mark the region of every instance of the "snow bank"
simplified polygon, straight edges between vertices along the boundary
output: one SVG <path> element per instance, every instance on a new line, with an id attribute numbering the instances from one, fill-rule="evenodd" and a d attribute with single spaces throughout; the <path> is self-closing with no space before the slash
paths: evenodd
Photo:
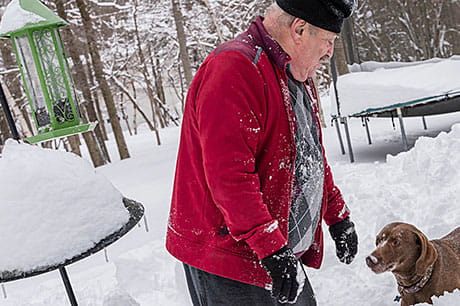
<path id="1" fill-rule="evenodd" d="M 129 215 L 122 202 L 122 196 L 106 178 L 96 173 L 88 162 L 71 153 L 46 149 L 26 144 L 20 144 L 12 140 L 8 140 L 3 150 L 3 154 L 0 160 L 0 228 L 2 232 L 0 236 L 0 271 L 27 271 L 42 266 L 59 264 L 91 248 L 103 238 L 117 230 L 128 221 Z"/>
<path id="2" fill-rule="evenodd" d="M 17 30 L 23 27 L 29 23 L 37 23 L 45 20 L 44 18 L 26 10 L 22 9 L 20 5 L 19 0 L 12 0 L 8 5 L 5 10 L 2 18 L 0 24 L 0 34 L 6 34 L 13 31 Z"/>
<path id="3" fill-rule="evenodd" d="M 410 223 L 414 225 L 427 235 L 430 240 L 440 238 L 459 226 L 460 205 L 458 205 L 460 190 L 460 131 L 460 124 L 455 124 L 449 133 L 442 132 L 435 138 L 421 137 L 412 150 L 393 156 L 387 155 L 387 163 L 332 165 L 335 180 L 352 212 L 351 218 L 355 222 L 359 240 L 359 252 L 354 262 L 349 267 L 339 263 L 335 256 L 333 242 L 329 237 L 325 239 L 326 247 L 326 256 L 321 271 L 309 270 L 314 288 L 318 298 L 318 304 L 334 306 L 345 305 L 366 305 L 379 306 L 398 305 L 392 301 L 398 295 L 396 281 L 391 273 L 375 274 L 366 266 L 365 259 L 375 247 L 374 243 L 376 234 L 388 223 L 399 221 Z M 458 306 L 460 293 L 447 293 L 441 297 L 433 300 L 435 306 Z"/>
<path id="4" fill-rule="evenodd" d="M 157 305 L 180 306 L 190 305 L 182 264 L 172 258 L 165 249 L 164 244 L 164 240 L 160 239 L 128 252 L 119 256 L 115 261 L 117 271 L 116 276 L 120 287 L 127 292 L 138 301 L 142 305 Z"/>
<path id="5" fill-rule="evenodd" d="M 325 258 L 320 270 L 306 269 L 319 305 L 334 306 L 352 305 L 367 306 L 400 306 L 392 300 L 398 295 L 395 279 L 391 273 L 375 274 L 366 266 L 365 259 L 374 248 L 375 236 L 385 224 L 396 221 L 413 223 L 431 239 L 439 238 L 459 226 L 460 199 L 458 174 L 460 170 L 459 127 L 454 125 L 451 133 L 441 133 L 436 139 L 422 138 L 411 151 L 387 158 L 386 163 L 349 163 L 347 157 L 329 158 L 336 182 L 350 207 L 359 237 L 359 251 L 354 262 L 350 265 L 341 264 L 335 254 L 335 246 L 325 226 Z M 68 268 L 76 293 L 79 305 L 117 305 L 117 302 L 145 306 L 157 305 L 180 306 L 191 305 L 181 265 L 166 252 L 164 244 L 174 170 L 174 166 L 180 129 L 170 128 L 162 130 L 162 146 L 152 146 L 152 133 L 146 128 L 139 135 L 127 138 L 133 158 L 117 161 L 96 170 L 110 178 L 123 193 L 144 202 L 151 227 L 148 234 L 143 229 L 133 230 L 108 249 L 110 258 L 114 263 L 105 264 L 103 255 L 93 256 Z M 5 284 L 9 298 L 0 302 L 3 306 L 27 306 L 64 305 L 68 302 L 58 273 L 48 273 L 49 282 L 39 277 Z M 460 290 L 453 293 L 445 293 L 441 298 L 433 298 L 434 306 L 459 306 Z M 324 136 L 330 142 L 326 149 L 328 153 L 339 149 L 334 128 L 324 129 Z M 387 122 L 375 124 L 383 131 L 381 137 L 390 140 L 394 138 L 394 131 L 384 134 Z M 113 156 L 118 152 L 113 136 L 108 144 Z M 361 125 L 351 123 L 352 134 L 362 130 Z M 361 152 L 371 152 L 365 139 L 361 145 Z M 445 116 L 434 116 L 432 120 L 445 122 Z M 1 185 L 7 181 L 0 172 Z M 20 176 L 23 171 L 17 171 L 11 177 Z M 445 161 L 452 169 L 442 166 Z M 447 115 L 460 117 L 460 113 Z M 354 146 L 359 149 L 359 143 L 355 141 Z M 445 175 L 437 171 L 446 171 Z M 22 188 L 25 197 L 26 188 Z"/>
<path id="6" fill-rule="evenodd" d="M 370 108 L 378 108 L 411 101 L 418 99 L 445 94 L 450 91 L 459 90 L 460 86 L 458 79 L 458 71 L 460 71 L 460 57 L 453 57 L 448 59 L 438 61 L 422 63 L 418 65 L 408 66 L 393 69 L 383 68 L 378 69 L 372 72 L 359 72 L 346 74 L 339 77 L 337 85 L 340 104 L 341 115 L 349 115 L 363 111 Z M 335 97 L 332 93 L 331 98 L 335 109 Z"/>
<path id="7" fill-rule="evenodd" d="M 438 297 L 434 297 L 432 298 L 433 304 L 433 306 L 454 306 L 459 304 L 460 298 L 460 290 L 455 290 L 453 293 L 449 294 L 450 293 L 445 294 L 442 296 Z M 428 306 L 431 304 L 424 303 L 423 304 L 419 304 L 419 306 Z"/>
<path id="8" fill-rule="evenodd" d="M 351 65 L 348 65 L 349 71 L 353 73 L 356 72 L 362 72 L 364 71 L 371 72 L 382 68 L 389 69 L 405 67 L 429 63 L 436 63 L 446 60 L 443 58 L 439 58 L 435 57 L 437 58 L 433 58 L 426 60 L 422 61 L 406 62 L 399 62 L 395 61 L 389 62 L 382 62 L 370 61 L 364 62 L 360 64 L 355 63 Z M 455 60 L 460 60 L 460 55 L 454 55 L 449 58 Z"/>
<path id="9" fill-rule="evenodd" d="M 121 288 L 116 288 L 104 297 L 103 304 L 103 306 L 140 306 L 140 304 L 131 297 L 126 291 Z"/>

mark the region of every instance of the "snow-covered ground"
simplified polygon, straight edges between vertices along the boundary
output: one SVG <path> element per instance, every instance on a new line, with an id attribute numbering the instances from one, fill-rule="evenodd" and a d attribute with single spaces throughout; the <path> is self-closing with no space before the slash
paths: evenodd
<path id="1" fill-rule="evenodd" d="M 352 210 L 352 217 L 356 224 L 360 242 L 358 256 L 352 264 L 347 266 L 337 261 L 332 241 L 326 232 L 326 253 L 324 263 L 320 270 L 307 269 L 320 305 L 334 306 L 351 305 L 379 306 L 396 305 L 393 300 L 397 292 L 392 274 L 375 275 L 366 267 L 364 258 L 372 251 L 375 236 L 382 226 L 393 221 L 406 221 L 417 226 L 431 238 L 439 238 L 460 224 L 460 208 L 458 204 L 460 189 L 460 125 L 454 126 L 453 131 L 448 133 L 443 132 L 436 138 L 424 137 L 418 140 L 414 148 L 408 152 L 386 157 L 387 152 L 395 154 L 401 151 L 398 128 L 394 131 L 390 120 L 376 119 L 370 123 L 374 144 L 369 146 L 360 120 L 350 120 L 350 126 L 356 161 L 350 165 L 347 155 L 341 155 L 334 128 L 329 127 L 324 130 L 326 147 L 336 180 Z M 190 305 L 181 267 L 164 249 L 164 240 L 179 132 L 178 127 L 162 130 L 163 146 L 157 147 L 153 134 L 144 129 L 139 135 L 126 138 L 133 158 L 98 168 L 97 172 L 107 177 L 125 196 L 142 202 L 145 206 L 149 230 L 147 233 L 144 221 L 108 249 L 109 263 L 102 252 L 69 266 L 68 270 L 79 304 L 113 306 Z M 5 284 L 7 299 L 0 297 L 0 306 L 41 305 L 69 305 L 59 273 L 55 271 L 42 275 Z M 421 135 L 434 136 L 442 130 L 448 131 L 453 124 L 460 121 L 460 113 L 427 117 L 428 130 L 424 132 L 420 118 L 407 119 L 407 128 L 410 144 Z M 435 300 L 435 305 L 454 306 L 460 299 L 460 291 Z M 112 142 L 110 146 L 114 160 L 117 155 Z"/>
<path id="2" fill-rule="evenodd" d="M 336 260 L 334 245 L 326 230 L 325 259 L 320 270 L 306 269 L 316 293 L 318 305 L 329 306 L 357 305 L 368 306 L 385 306 L 398 305 L 393 300 L 397 294 L 395 281 L 390 273 L 376 275 L 367 268 L 364 258 L 373 250 L 375 236 L 385 224 L 395 221 L 402 221 L 414 224 L 432 239 L 441 237 L 460 225 L 460 153 L 460 124 L 460 113 L 426 117 L 429 130 L 424 130 L 420 117 L 406 119 L 406 130 L 412 150 L 402 153 L 398 123 L 394 129 L 390 119 L 371 119 L 370 124 L 373 144 L 368 146 L 365 131 L 359 119 L 351 119 L 349 123 L 356 162 L 351 165 L 347 155 L 341 155 L 334 127 L 324 129 L 324 139 L 329 161 L 332 167 L 335 179 L 352 211 L 352 218 L 356 224 L 360 242 L 358 256 L 349 267 Z M 154 134 L 143 128 L 137 136 L 126 137 L 132 158 L 119 162 L 113 141 L 109 143 L 113 163 L 97 169 L 98 173 L 108 178 L 123 195 L 143 203 L 146 210 L 147 224 L 143 221 L 125 236 L 108 248 L 108 263 L 102 251 L 67 268 L 79 305 L 96 306 L 128 306 L 132 305 L 153 306 L 186 306 L 190 305 L 181 265 L 165 251 L 164 242 L 179 132 L 179 128 L 169 128 L 161 131 L 163 145 L 157 147 Z M 57 270 L 46 274 L 5 284 L 7 298 L 0 289 L 0 306 L 52 306 L 69 305 L 61 279 Z M 460 299 L 460 291 L 434 300 L 437 306 L 458 306 Z M 326 119 L 330 108 L 325 98 Z M 9 213 L 4 207 L 0 213 Z"/>

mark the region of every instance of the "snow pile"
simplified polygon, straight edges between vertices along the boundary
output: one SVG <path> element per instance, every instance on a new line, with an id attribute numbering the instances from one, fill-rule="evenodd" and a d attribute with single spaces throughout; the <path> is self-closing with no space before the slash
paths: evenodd
<path id="1" fill-rule="evenodd" d="M 414 147 L 411 151 L 402 153 L 395 157 L 389 155 L 387 158 L 387 165 L 392 168 L 393 174 L 398 176 L 402 181 L 409 181 L 413 184 L 422 186 L 421 195 L 435 194 L 439 204 L 452 201 L 460 193 L 460 154 L 460 124 L 455 124 L 449 133 L 441 132 L 436 138 L 422 137 L 417 140 Z"/>
<path id="2" fill-rule="evenodd" d="M 12 0 L 8 5 L 5 10 L 2 19 L 0 23 L 0 35 L 5 34 L 20 29 L 29 23 L 37 23 L 46 19 L 33 13 L 25 10 L 20 6 L 19 0 Z"/>
<path id="3" fill-rule="evenodd" d="M 459 126 L 454 126 L 452 132 L 444 133 L 433 139 L 424 138 L 418 141 L 414 149 L 409 152 L 386 158 L 388 162 L 361 163 L 359 158 L 356 163 L 350 164 L 347 156 L 341 156 L 334 128 L 324 129 L 328 155 L 337 152 L 337 157 L 329 155 L 335 180 L 351 209 L 351 216 L 356 225 L 359 241 L 359 251 L 353 263 L 349 265 L 341 264 L 335 254 L 335 246 L 325 226 L 325 258 L 320 270 L 307 268 L 306 272 L 315 291 L 318 305 L 337 306 L 349 305 L 370 306 L 398 306 L 394 299 L 398 294 L 396 282 L 391 273 L 375 274 L 366 266 L 365 259 L 374 249 L 375 236 L 383 226 L 390 222 L 401 221 L 412 223 L 425 233 L 430 239 L 440 238 L 459 226 L 460 204 L 458 172 L 460 168 L 459 143 Z M 147 234 L 143 228 L 135 229 L 108 248 L 110 263 L 105 263 L 102 253 L 71 265 L 68 269 L 79 305 L 115 305 L 122 303 L 145 306 L 157 305 L 180 306 L 191 305 L 182 265 L 169 255 L 164 247 L 177 146 L 180 129 L 170 128 L 162 130 L 162 146 L 152 146 L 152 134 L 147 127 L 139 135 L 126 138 L 133 157 L 122 161 L 117 160 L 106 166 L 97 168 L 97 172 L 106 175 L 126 195 L 138 199 L 144 204 L 151 228 Z M 5 284 L 8 296 L 0 302 L 1 306 L 27 306 L 64 305 L 68 304 L 59 274 L 54 272 L 42 276 Z M 446 294 L 433 300 L 434 306 L 459 306 L 460 290 Z M 387 121 L 374 123 L 383 143 L 394 138 L 393 129 L 385 134 Z M 367 160 L 373 160 L 372 150 L 378 149 L 369 147 L 364 136 L 362 142 L 353 142 L 354 149 L 361 149 L 361 155 L 368 154 Z M 428 125 L 431 130 L 435 122 L 444 123 L 453 117 L 460 121 L 460 112 L 446 115 L 431 117 L 432 123 Z M 362 130 L 361 122 L 350 121 L 352 134 Z M 115 156 L 118 151 L 113 136 L 108 143 L 110 152 Z M 12 179 L 23 174 L 19 171 L 11 175 Z M 448 163 L 452 169 L 446 169 L 442 163 Z M 26 196 L 27 186 L 20 191 Z M 444 176 L 439 171 L 446 171 Z M 381 151 L 389 148 L 384 146 Z"/>
<path id="4" fill-rule="evenodd" d="M 430 62 L 417 65 L 391 69 L 378 69 L 372 72 L 359 72 L 346 74 L 339 77 L 337 85 L 341 110 L 341 114 L 346 115 L 354 114 L 370 108 L 378 108 L 443 94 L 460 89 L 460 85 L 458 81 L 458 72 L 460 69 L 460 57 L 453 57 L 437 62 Z M 335 98 L 332 94 L 333 104 L 335 106 Z"/>
<path id="5" fill-rule="evenodd" d="M 172 259 L 165 249 L 163 240 L 157 240 L 121 255 L 115 260 L 116 270 L 116 277 L 120 286 L 133 297 L 142 305 L 157 305 L 180 306 L 190 305 L 188 295 L 188 291 L 182 266 L 178 261 Z"/>
<path id="6" fill-rule="evenodd" d="M 140 304 L 131 297 L 126 291 L 121 288 L 116 288 L 116 289 L 112 291 L 107 295 L 105 297 L 103 301 L 103 306 L 140 306 Z"/>
<path id="7" fill-rule="evenodd" d="M 405 67 L 429 63 L 437 63 L 445 60 L 444 58 L 440 58 L 434 57 L 436 58 L 431 58 L 427 60 L 420 61 L 406 62 L 399 62 L 395 61 L 387 62 L 367 61 L 360 64 L 355 63 L 351 65 L 348 65 L 349 71 L 353 73 L 354 72 L 362 72 L 364 71 L 371 72 L 381 68 L 390 69 Z M 460 60 L 460 55 L 454 55 L 449 58 L 455 60 Z"/>
<path id="8" fill-rule="evenodd" d="M 440 238 L 447 234 L 459 226 L 460 205 L 458 205 L 460 190 L 460 131 L 460 124 L 452 126 L 452 131 L 448 133 L 442 132 L 435 138 L 422 137 L 416 143 L 413 149 L 393 157 L 389 155 L 386 163 L 332 165 L 335 180 L 352 212 L 351 218 L 355 223 L 359 239 L 359 252 L 354 262 L 349 267 L 339 263 L 335 257 L 333 243 L 329 236 L 326 240 L 326 256 L 321 271 L 309 270 L 314 288 L 318 298 L 318 304 L 335 306 L 356 304 L 377 306 L 396 305 L 393 301 L 398 294 L 396 282 L 392 273 L 375 274 L 366 266 L 365 259 L 375 248 L 375 235 L 388 223 L 399 221 L 413 224 L 423 232 L 430 240 Z M 447 293 L 442 297 L 433 301 L 439 306 L 451 306 L 458 305 L 458 292 L 454 294 Z M 348 301 L 343 303 L 337 301 Z"/>
<path id="9" fill-rule="evenodd" d="M 103 238 L 121 228 L 129 219 L 129 215 L 122 202 L 122 196 L 105 177 L 96 173 L 88 162 L 71 153 L 46 149 L 26 144 L 20 144 L 12 140 L 8 140 L 3 151 L 3 155 L 0 159 L 0 227 L 2 231 L 0 238 L 0 271 L 28 271 L 38 267 L 59 264 L 91 248 Z"/>
<path id="10" fill-rule="evenodd" d="M 447 293 L 442 296 L 438 297 L 434 297 L 432 298 L 433 304 L 433 306 L 454 306 L 459 304 L 460 298 L 460 290 L 455 290 L 452 294 Z M 423 304 L 419 304 L 419 306 L 428 306 L 431 304 L 424 303 Z"/>

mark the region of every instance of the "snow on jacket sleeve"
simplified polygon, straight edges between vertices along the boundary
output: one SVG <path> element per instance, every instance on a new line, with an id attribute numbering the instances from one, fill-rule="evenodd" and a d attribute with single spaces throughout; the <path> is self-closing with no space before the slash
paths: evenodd
<path id="1" fill-rule="evenodd" d="M 332 172 L 329 166 L 325 157 L 324 156 L 325 170 L 325 181 L 326 189 L 325 187 L 327 206 L 326 211 L 324 217 L 325 223 L 329 226 L 334 224 L 346 218 L 350 213 L 350 212 L 344 201 L 341 193 L 339 189 L 335 184 L 333 178 Z"/>
<path id="2" fill-rule="evenodd" d="M 227 51 L 214 56 L 207 62 L 200 86 L 196 94 L 195 101 L 196 118 L 201 140 L 202 153 L 206 179 L 214 202 L 222 213 L 227 226 L 232 237 L 237 240 L 244 240 L 254 251 L 260 259 L 270 255 L 288 243 L 282 234 L 277 225 L 277 221 L 273 220 L 262 197 L 259 176 L 256 170 L 256 156 L 260 135 L 264 132 L 263 127 L 259 121 L 263 119 L 259 110 L 264 101 L 264 83 L 256 67 L 247 57 L 236 51 Z"/>

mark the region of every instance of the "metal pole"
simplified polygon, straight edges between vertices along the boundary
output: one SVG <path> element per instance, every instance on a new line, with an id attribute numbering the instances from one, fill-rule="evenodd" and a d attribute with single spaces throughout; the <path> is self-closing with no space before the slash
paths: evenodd
<path id="1" fill-rule="evenodd" d="M 339 121 L 337 116 L 333 116 L 333 122 L 335 122 L 336 130 L 338 137 L 340 145 L 342 155 L 345 155 L 345 151 L 341 134 L 340 130 Z"/>
<path id="2" fill-rule="evenodd" d="M 1 285 L 4 298 L 5 299 L 7 299 L 7 295 L 5 287 L 3 283 Z"/>
<path id="3" fill-rule="evenodd" d="M 370 132 L 368 124 L 368 120 L 370 120 L 366 117 L 364 117 L 363 120 L 364 120 L 364 124 L 366 129 L 368 141 L 368 144 L 371 145 L 372 143 L 371 139 Z"/>
<path id="4" fill-rule="evenodd" d="M 107 249 L 105 247 L 104 250 L 104 254 L 106 263 L 107 262 L 109 262 Z"/>
<path id="5" fill-rule="evenodd" d="M 333 84 L 335 96 L 337 111 L 337 115 L 341 118 L 340 103 L 338 95 L 337 82 L 338 77 L 336 67 L 335 60 L 335 56 L 332 56 L 331 61 L 330 59 L 331 67 L 331 71 L 333 82 Z"/>
<path id="6" fill-rule="evenodd" d="M 65 267 L 60 267 L 59 270 L 61 277 L 64 283 L 65 288 L 70 302 L 71 306 L 78 306 L 78 304 L 71 285 L 70 280 L 65 269 Z"/>
<path id="7" fill-rule="evenodd" d="M 354 161 L 354 156 L 352 148 L 351 140 L 346 117 L 341 117 L 343 125 L 344 123 L 345 129 L 345 130 L 347 141 L 349 152 L 350 162 L 353 163 Z"/>
<path id="8" fill-rule="evenodd" d="M 143 218 L 144 220 L 145 228 L 146 232 L 149 232 L 149 228 L 147 218 L 145 214 L 144 214 Z"/>
<path id="9" fill-rule="evenodd" d="M 405 152 L 406 151 L 408 150 L 408 143 L 405 131 L 403 120 L 402 112 L 400 108 L 397 108 L 397 114 L 399 119 L 401 131 L 402 140 L 403 144 L 403 148 Z"/>
<path id="10" fill-rule="evenodd" d="M 427 127 L 426 123 L 425 116 L 422 116 L 422 120 L 424 128 L 424 130 L 427 130 Z"/>
<path id="11" fill-rule="evenodd" d="M 18 140 L 20 139 L 14 120 L 7 102 L 6 99 L 2 84 L 0 82 L 0 103 L 2 107 L 12 135 L 13 139 Z"/>
<path id="12" fill-rule="evenodd" d="M 337 84 L 337 77 L 338 79 L 337 72 L 335 63 L 335 59 L 334 55 L 331 59 L 331 71 L 333 82 L 333 86 L 334 90 L 337 109 L 337 116 L 335 117 L 336 123 L 336 128 L 342 152 L 342 154 L 345 154 L 345 152 L 342 139 L 338 120 L 340 119 L 342 124 L 344 119 L 345 118 L 341 117 L 340 104 L 338 93 Z M 349 138 L 347 125 L 345 125 L 348 144 L 350 151 L 351 157 L 353 154 L 351 150 L 351 144 Z M 345 120 L 346 122 L 346 117 Z"/>

